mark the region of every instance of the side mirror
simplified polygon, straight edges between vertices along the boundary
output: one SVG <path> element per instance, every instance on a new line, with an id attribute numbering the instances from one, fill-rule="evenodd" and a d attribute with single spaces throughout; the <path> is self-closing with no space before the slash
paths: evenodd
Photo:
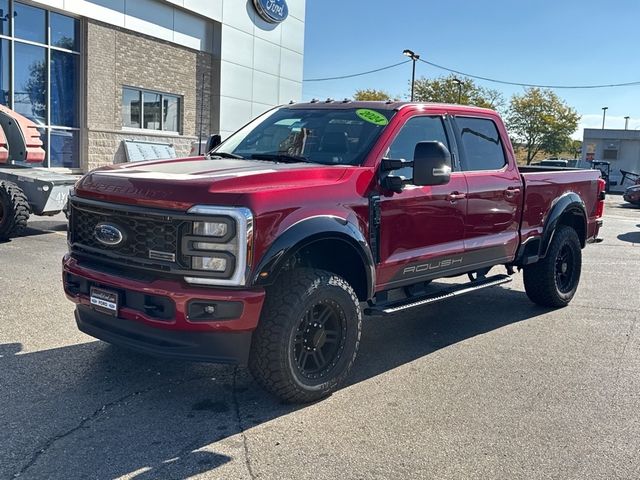
<path id="1" fill-rule="evenodd" d="M 446 184 L 450 182 L 451 166 L 451 155 L 446 146 L 440 142 L 434 141 L 418 142 L 415 148 L 413 166 L 413 184 L 419 186 L 432 186 Z"/>
<path id="2" fill-rule="evenodd" d="M 214 134 L 209 137 L 207 144 L 206 151 L 205 153 L 208 153 L 222 143 L 221 135 L 217 134 Z"/>

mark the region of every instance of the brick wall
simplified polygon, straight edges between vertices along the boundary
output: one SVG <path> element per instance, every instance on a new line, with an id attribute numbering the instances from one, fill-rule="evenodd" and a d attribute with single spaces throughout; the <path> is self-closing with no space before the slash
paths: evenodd
<path id="1" fill-rule="evenodd" d="M 203 129 L 206 136 L 218 120 L 212 118 L 211 91 L 213 60 L 211 55 L 107 25 L 88 19 L 86 31 L 86 63 L 87 67 L 86 96 L 87 133 L 81 167 L 86 171 L 103 165 L 125 161 L 122 139 L 131 139 L 173 143 L 179 155 L 187 154 L 199 131 L 201 95 L 204 90 Z M 129 86 L 182 96 L 181 127 L 180 135 L 168 135 L 147 131 L 139 133 L 122 130 L 122 86 Z"/>

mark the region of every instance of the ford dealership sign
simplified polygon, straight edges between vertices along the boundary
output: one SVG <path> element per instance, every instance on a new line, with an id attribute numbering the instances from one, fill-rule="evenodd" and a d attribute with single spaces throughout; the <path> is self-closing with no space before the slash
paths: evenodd
<path id="1" fill-rule="evenodd" d="M 270 23 L 278 24 L 284 21 L 288 16 L 288 6 L 285 0 L 253 0 L 254 6 L 261 17 L 266 21 Z"/>

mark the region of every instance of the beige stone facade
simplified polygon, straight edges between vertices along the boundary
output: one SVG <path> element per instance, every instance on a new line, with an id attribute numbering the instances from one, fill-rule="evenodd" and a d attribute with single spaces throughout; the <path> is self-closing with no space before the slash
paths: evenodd
<path id="1" fill-rule="evenodd" d="M 126 161 L 122 140 L 129 139 L 173 144 L 179 156 L 188 154 L 192 142 L 196 140 L 200 129 L 201 99 L 204 91 L 203 130 L 205 135 L 217 131 L 219 121 L 211 104 L 212 76 L 216 62 L 211 54 L 178 45 L 91 20 L 86 20 L 85 45 L 86 79 L 85 83 L 86 129 L 81 148 L 81 170 L 86 171 L 101 166 Z M 181 96 L 180 127 L 179 134 L 149 130 L 128 130 L 123 128 L 122 111 L 122 87 L 132 87 Z"/>

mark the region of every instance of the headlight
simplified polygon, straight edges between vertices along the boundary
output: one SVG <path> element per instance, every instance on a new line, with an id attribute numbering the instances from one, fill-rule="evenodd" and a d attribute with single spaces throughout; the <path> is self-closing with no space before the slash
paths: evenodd
<path id="1" fill-rule="evenodd" d="M 197 221 L 193 223 L 193 234 L 199 236 L 209 236 L 219 238 L 225 237 L 230 230 L 228 223 L 224 222 L 203 222 Z"/>
<path id="2" fill-rule="evenodd" d="M 187 212 L 195 217 L 189 229 L 182 239 L 182 255 L 188 257 L 189 264 L 194 273 L 202 276 L 185 277 L 186 281 L 193 284 L 230 286 L 244 286 L 248 278 L 253 245 L 253 217 L 251 211 L 245 208 L 202 206 L 195 206 Z"/>
<path id="3" fill-rule="evenodd" d="M 215 255 L 217 256 L 201 257 L 192 257 L 192 268 L 196 270 L 210 271 L 217 272 L 226 272 L 231 263 L 229 258 L 221 255 Z"/>

